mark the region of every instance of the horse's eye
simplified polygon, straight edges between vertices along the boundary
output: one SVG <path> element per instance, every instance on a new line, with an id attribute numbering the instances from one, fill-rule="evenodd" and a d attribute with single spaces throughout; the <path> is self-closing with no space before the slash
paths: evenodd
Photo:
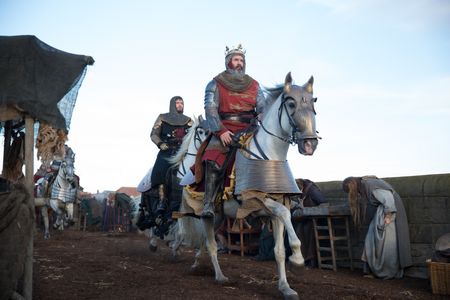
<path id="1" fill-rule="evenodd" d="M 296 106 L 295 102 L 292 101 L 288 103 L 289 108 L 294 109 Z"/>

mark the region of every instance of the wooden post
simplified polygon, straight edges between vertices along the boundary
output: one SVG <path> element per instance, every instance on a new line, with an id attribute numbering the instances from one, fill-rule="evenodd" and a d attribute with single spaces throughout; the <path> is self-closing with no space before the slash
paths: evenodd
<path id="1" fill-rule="evenodd" d="M 33 236 L 35 223 L 34 220 L 34 206 L 35 208 L 34 199 L 34 185 L 33 178 L 34 168 L 33 164 L 34 160 L 34 119 L 29 116 L 25 116 L 25 180 L 26 186 L 30 194 L 30 199 L 32 207 L 33 217 L 32 216 L 33 221 L 32 224 L 33 224 L 31 236 L 27 249 L 24 272 L 23 290 L 22 293 L 25 299 L 30 300 L 32 299 L 32 294 L 33 262 Z"/>
<path id="2" fill-rule="evenodd" d="M 7 156 L 7 153 L 9 153 L 11 145 L 11 135 L 12 121 L 9 120 L 5 122 L 4 131 L 4 144 L 3 159 L 3 163 L 2 170 L 5 168 Z"/>

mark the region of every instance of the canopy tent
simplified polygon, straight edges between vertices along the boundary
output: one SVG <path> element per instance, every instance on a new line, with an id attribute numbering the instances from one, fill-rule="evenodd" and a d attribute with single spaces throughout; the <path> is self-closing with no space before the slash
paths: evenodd
<path id="1" fill-rule="evenodd" d="M 91 56 L 77 55 L 61 51 L 46 44 L 34 36 L 25 35 L 23 36 L 0 36 L 0 107 L 11 106 L 25 112 L 36 120 L 45 122 L 56 128 L 68 130 L 72 111 L 76 101 L 77 93 L 85 73 L 86 66 L 95 63 Z"/>
<path id="2" fill-rule="evenodd" d="M 0 240 L 5 241 L 0 248 L 0 256 L 7 258 L 7 254 L 13 253 L 17 254 L 15 259 L 11 255 L 10 260 L 16 260 L 13 268 L 6 268 L 2 265 L 0 276 L 0 286 L 5 287 L 2 291 L 0 298 L 19 298 L 32 299 L 32 276 L 33 230 L 34 222 L 22 223 L 22 233 L 13 232 L 20 216 L 25 216 L 24 211 L 30 212 L 26 220 L 34 220 L 33 173 L 34 123 L 39 122 L 48 124 L 56 129 L 68 132 L 73 109 L 76 101 L 78 90 L 85 74 L 87 65 L 92 65 L 94 61 L 91 56 L 78 55 L 67 53 L 54 48 L 44 43 L 34 36 L 0 36 L 0 129 L 4 128 L 4 158 L 2 172 L 5 168 L 5 158 L 11 160 L 6 154 L 12 153 L 12 149 L 24 150 L 23 158 L 18 154 L 16 159 L 20 162 L 19 168 L 21 172 L 23 161 L 25 161 L 25 185 L 28 191 L 18 185 L 1 184 L 0 187 L 6 186 L 8 191 L 0 191 L 0 197 L 7 197 L 11 194 L 13 198 L 8 205 L 0 205 L 0 216 L 8 216 L 0 219 Z M 20 132 L 20 137 L 25 137 L 18 147 L 11 147 L 11 133 L 14 131 Z M 14 238 L 18 234 L 24 237 L 24 245 L 18 246 Z M 14 194 L 17 190 L 27 195 L 22 198 Z"/>

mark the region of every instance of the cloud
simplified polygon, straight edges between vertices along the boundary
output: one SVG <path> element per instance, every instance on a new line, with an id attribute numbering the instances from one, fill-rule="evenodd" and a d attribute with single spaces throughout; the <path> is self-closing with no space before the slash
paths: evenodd
<path id="1" fill-rule="evenodd" d="M 353 0 L 300 0 L 297 2 L 299 6 L 308 6 L 313 5 L 322 7 L 326 9 L 332 14 L 336 16 L 356 19 L 363 18 L 368 21 L 372 22 L 376 20 L 380 25 L 385 24 L 407 30 L 417 30 L 432 27 L 440 27 L 444 26 L 446 31 L 450 29 L 450 2 L 445 0 L 399 0 L 395 1 L 385 0 L 367 0 L 363 1 Z"/>
<path id="2" fill-rule="evenodd" d="M 320 97 L 326 99 L 331 99 L 336 107 L 344 106 L 356 107 L 368 109 L 381 112 L 384 111 L 389 115 L 430 116 L 450 117 L 450 76 L 445 77 L 429 78 L 428 80 L 417 84 L 410 82 L 402 86 L 394 84 L 379 85 L 373 84 L 361 84 L 357 85 L 352 83 L 348 85 L 344 83 L 337 87 L 331 87 L 320 91 Z"/>

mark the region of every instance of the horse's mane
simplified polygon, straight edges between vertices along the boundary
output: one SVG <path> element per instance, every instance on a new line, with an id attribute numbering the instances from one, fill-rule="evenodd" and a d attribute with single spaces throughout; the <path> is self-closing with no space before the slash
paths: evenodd
<path id="1" fill-rule="evenodd" d="M 179 149 L 174 156 L 171 157 L 167 159 L 169 163 L 175 165 L 173 166 L 177 166 L 181 163 L 185 156 L 188 150 L 191 141 L 195 134 L 196 129 L 198 121 L 198 118 L 194 116 L 193 118 L 194 122 L 193 126 L 189 128 L 187 133 L 183 139 L 183 141 Z"/>
<path id="2" fill-rule="evenodd" d="M 265 102 L 263 106 L 263 111 L 266 111 L 278 98 L 283 92 L 284 86 L 284 84 L 279 84 L 269 88 L 264 86 L 263 91 L 265 95 Z"/>

